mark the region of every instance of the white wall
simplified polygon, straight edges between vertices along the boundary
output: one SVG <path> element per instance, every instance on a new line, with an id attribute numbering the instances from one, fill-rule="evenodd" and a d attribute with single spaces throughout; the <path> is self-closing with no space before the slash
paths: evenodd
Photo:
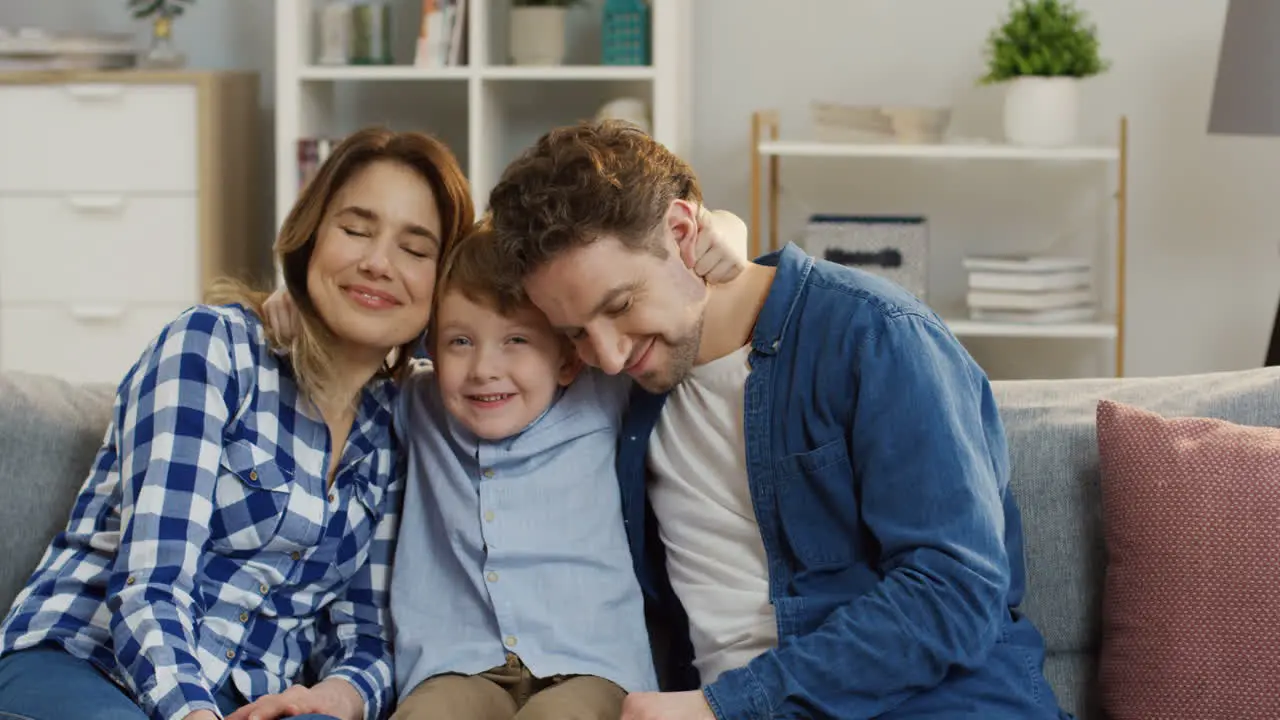
<path id="1" fill-rule="evenodd" d="M 1118 114 L 1130 117 L 1129 304 L 1128 375 L 1148 375 L 1260 366 L 1280 295 L 1280 139 L 1207 136 L 1207 118 L 1226 0 L 1079 0 L 1098 25 L 1104 54 L 1114 62 L 1112 71 L 1086 85 L 1084 134 L 1113 139 Z M 784 132 L 805 133 L 810 99 L 876 104 L 905 103 L 976 106 L 977 126 L 998 132 L 998 98 L 973 84 L 982 71 L 981 43 L 1007 5 L 1005 0 L 802 0 L 787 3 L 738 0 L 697 0 L 696 112 L 693 157 L 711 203 L 747 213 L 749 113 L 760 108 L 779 108 Z M 942 227 L 936 225 L 966 214 L 964 209 L 933 202 L 938 184 L 963 193 L 965 205 L 1000 208 L 1000 203 L 964 182 L 980 170 L 878 164 L 858 166 L 788 160 L 783 163 L 785 235 L 808 208 L 832 209 L 817 200 L 836 191 L 888 205 L 917 192 L 938 216 L 932 242 L 970 242 L 985 224 L 972 218 Z M 1038 170 L 1027 171 L 1025 181 L 1011 169 L 980 169 L 1006 183 L 1037 187 Z M 1005 344 L 998 346 L 1033 356 L 1037 348 Z"/>
<path id="2" fill-rule="evenodd" d="M 1117 116 L 1126 112 L 1131 122 L 1128 374 L 1148 375 L 1250 367 L 1260 365 L 1280 293 L 1280 207 L 1280 139 L 1208 137 L 1205 127 L 1226 0 L 1079 0 L 1099 25 L 1104 54 L 1115 63 L 1111 72 L 1086 86 L 1084 133 L 1098 137 L 1112 137 Z M 804 132 L 810 99 L 874 103 L 957 104 L 971 129 L 998 130 L 998 97 L 972 83 L 981 71 L 981 43 L 1006 5 L 1005 0 L 689 0 L 696 3 L 695 117 L 693 162 L 701 174 L 709 202 L 747 214 L 749 113 L 769 106 L 781 110 L 784 131 Z M 784 167 L 787 231 L 810 209 L 834 209 L 840 195 L 895 210 L 928 209 L 943 262 L 979 244 L 1012 249 L 1038 227 L 1026 205 L 1067 207 L 1057 216 L 1085 228 L 1088 213 L 1100 200 L 1078 174 L 1043 176 L 1027 169 L 889 165 L 837 166 L 789 161 Z M 199 0 L 176 26 L 176 37 L 197 67 L 255 69 L 263 74 L 264 142 L 270 139 L 274 15 L 269 0 Z M 147 30 L 127 15 L 124 0 L 0 1 L 0 25 L 38 24 L 64 29 Z M 974 349 L 999 354 L 1012 347 L 1021 359 L 1070 348 L 1002 345 Z M 984 227 L 1005 227 L 1002 237 L 983 237 Z M 962 200 L 938 200 L 941 192 L 960 192 Z M 955 294 L 956 284 L 942 279 L 942 294 Z"/>

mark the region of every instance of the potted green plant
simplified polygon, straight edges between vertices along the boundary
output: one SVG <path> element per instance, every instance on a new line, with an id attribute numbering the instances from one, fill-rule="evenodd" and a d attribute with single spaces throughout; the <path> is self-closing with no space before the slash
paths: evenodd
<path id="1" fill-rule="evenodd" d="M 140 61 L 143 66 L 157 68 L 175 68 L 184 66 L 186 61 L 185 55 L 174 46 L 172 39 L 172 21 L 182 15 L 187 7 L 195 0 L 128 0 L 128 7 L 132 12 L 135 19 L 153 18 L 150 48 Z"/>
<path id="2" fill-rule="evenodd" d="M 558 65 L 563 63 L 566 51 L 566 18 L 569 7 L 581 0 L 513 0 L 509 18 L 509 50 L 512 62 L 517 65 Z"/>
<path id="3" fill-rule="evenodd" d="M 987 71 L 981 82 L 1005 85 L 1004 128 L 1009 143 L 1031 146 L 1062 146 L 1072 143 L 1076 137 L 1079 112 L 1079 87 L 1081 80 L 1104 72 L 1110 64 L 1100 57 L 1096 28 L 1071 0 L 1012 0 L 1008 15 L 989 35 L 986 45 Z"/>

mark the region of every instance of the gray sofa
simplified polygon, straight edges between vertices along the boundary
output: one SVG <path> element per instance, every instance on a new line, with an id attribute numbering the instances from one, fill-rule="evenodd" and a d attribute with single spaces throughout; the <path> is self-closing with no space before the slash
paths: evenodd
<path id="1" fill-rule="evenodd" d="M 1029 591 L 1023 608 L 1044 632 L 1049 653 L 1045 670 L 1063 705 L 1084 720 L 1099 719 L 1094 679 L 1100 639 L 1100 605 L 1105 554 L 1101 534 L 1094 415 L 1097 400 L 1106 397 L 1169 415 L 1204 415 L 1255 425 L 1280 426 L 1280 368 L 1192 376 L 1142 379 L 997 382 L 995 387 L 1008 433 L 1015 489 L 1023 515 Z M 75 386 L 52 378 L 0 373 L 0 529 L 6 540 L 0 564 L 0 607 L 7 608 L 51 536 L 65 521 L 75 494 L 103 437 L 113 395 L 111 388 Z"/>

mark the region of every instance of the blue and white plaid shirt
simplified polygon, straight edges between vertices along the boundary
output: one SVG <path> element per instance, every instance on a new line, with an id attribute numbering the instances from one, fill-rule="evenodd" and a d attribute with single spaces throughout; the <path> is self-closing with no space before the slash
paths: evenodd
<path id="1" fill-rule="evenodd" d="M 49 642 L 92 662 L 132 692 L 142 708 L 155 720 L 177 720 L 201 708 L 218 713 L 213 693 L 231 683 L 249 700 L 285 690 L 292 682 L 339 676 L 352 683 L 364 700 L 368 719 L 384 717 L 393 687 L 389 642 L 388 587 L 402 482 L 391 426 L 394 387 L 386 380 L 370 386 L 361 397 L 347 447 L 331 488 L 326 488 L 330 435 L 315 406 L 301 396 L 288 365 L 269 348 L 259 319 L 238 307 L 199 306 L 183 313 L 160 333 L 122 382 L 104 444 L 77 499 L 67 526 L 54 540 L 0 629 L 0 654 Z"/>

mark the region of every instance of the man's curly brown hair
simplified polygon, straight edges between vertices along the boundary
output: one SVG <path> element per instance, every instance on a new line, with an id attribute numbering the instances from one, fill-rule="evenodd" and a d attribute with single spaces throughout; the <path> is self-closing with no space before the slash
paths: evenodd
<path id="1" fill-rule="evenodd" d="M 568 250 L 585 246 L 604 236 L 614 237 L 630 248 L 666 255 L 657 231 L 672 201 L 679 199 L 700 204 L 703 199 L 697 178 L 688 164 L 636 126 L 616 119 L 565 126 L 548 132 L 510 164 L 490 195 L 491 226 L 502 249 L 505 280 L 520 283 L 527 274 Z"/>

